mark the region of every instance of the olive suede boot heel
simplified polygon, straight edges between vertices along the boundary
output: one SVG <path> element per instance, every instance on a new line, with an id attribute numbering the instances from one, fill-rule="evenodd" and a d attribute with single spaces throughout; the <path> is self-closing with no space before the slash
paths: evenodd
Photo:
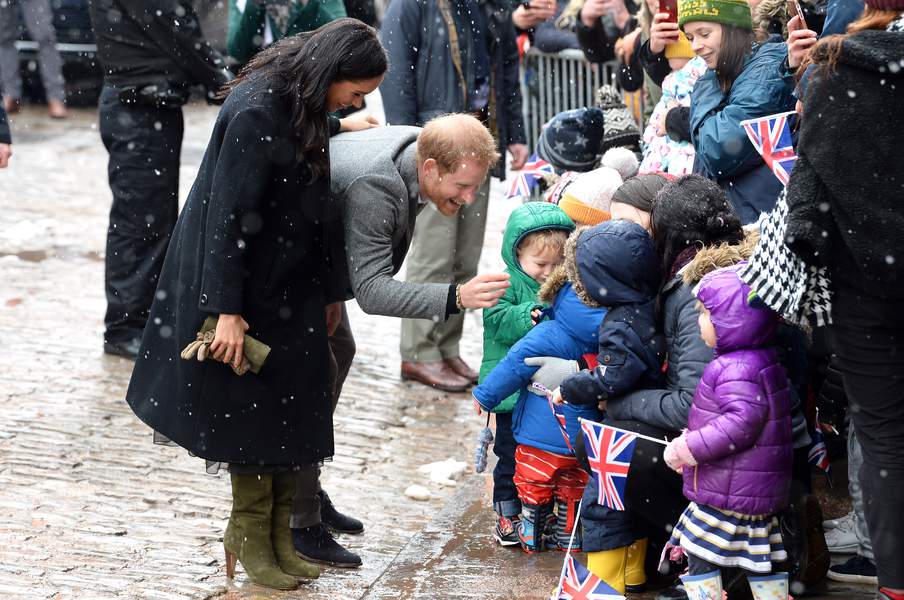
<path id="1" fill-rule="evenodd" d="M 291 590 L 299 587 L 296 579 L 283 571 L 277 563 L 271 538 L 271 524 L 273 508 L 273 476 L 268 474 L 237 475 L 231 474 L 233 502 L 232 510 L 224 536 L 224 545 L 226 556 L 226 574 L 228 579 L 233 579 L 236 559 L 240 562 L 252 583 L 266 587 L 283 590 Z"/>

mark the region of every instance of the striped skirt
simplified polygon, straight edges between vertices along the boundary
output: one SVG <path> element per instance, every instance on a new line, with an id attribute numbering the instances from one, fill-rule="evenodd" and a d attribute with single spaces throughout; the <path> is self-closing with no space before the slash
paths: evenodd
<path id="1" fill-rule="evenodd" d="M 685 510 L 673 530 L 668 546 L 680 547 L 687 553 L 722 567 L 737 567 L 756 573 L 770 573 L 773 569 L 773 561 L 784 561 L 787 557 L 781 535 L 777 518 L 769 515 L 752 516 L 723 510 L 691 502 Z"/>

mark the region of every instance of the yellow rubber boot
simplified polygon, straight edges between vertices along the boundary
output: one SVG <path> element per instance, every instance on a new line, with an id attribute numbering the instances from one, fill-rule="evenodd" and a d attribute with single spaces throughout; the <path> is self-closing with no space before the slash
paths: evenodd
<path id="1" fill-rule="evenodd" d="M 593 573 L 602 579 L 619 592 L 619 593 L 624 594 L 626 590 L 625 583 L 625 576 L 628 551 L 628 547 L 621 547 L 614 549 L 588 553 L 587 568 Z"/>
<path id="2" fill-rule="evenodd" d="M 638 588 L 645 585 L 646 581 L 644 566 L 648 540 L 643 538 L 635 541 L 632 545 L 627 548 L 627 556 L 625 572 L 625 583 L 628 588 Z"/>

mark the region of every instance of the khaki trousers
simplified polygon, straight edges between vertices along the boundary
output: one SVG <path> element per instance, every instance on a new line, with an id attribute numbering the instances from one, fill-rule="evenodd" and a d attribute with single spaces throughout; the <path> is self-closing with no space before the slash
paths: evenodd
<path id="1" fill-rule="evenodd" d="M 476 275 L 483 244 L 488 210 L 489 177 L 478 190 L 476 201 L 469 206 L 462 207 L 455 217 L 447 217 L 438 212 L 431 201 L 420 213 L 407 257 L 407 281 L 425 283 L 465 283 Z M 402 319 L 400 350 L 403 361 L 426 362 L 458 357 L 460 340 L 464 322 L 464 312 L 451 315 L 445 322 L 425 319 Z"/>

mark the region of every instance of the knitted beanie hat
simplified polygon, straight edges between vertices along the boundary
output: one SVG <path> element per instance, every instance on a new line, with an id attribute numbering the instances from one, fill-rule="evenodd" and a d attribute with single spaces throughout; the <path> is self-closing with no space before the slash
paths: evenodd
<path id="1" fill-rule="evenodd" d="M 668 183 L 668 179 L 659 173 L 645 173 L 626 180 L 614 193 L 611 201 L 629 205 L 648 213 L 652 212 L 652 205 L 657 193 Z"/>
<path id="2" fill-rule="evenodd" d="M 742 29 L 752 30 L 751 10 L 746 0 L 678 0 L 678 20 L 679 28 L 683 31 L 684 25 L 689 22 L 699 21 L 714 22 L 726 25 L 735 26 Z"/>
<path id="3" fill-rule="evenodd" d="M 690 59 L 694 57 L 695 53 L 692 48 L 690 43 L 682 31 L 679 30 L 679 40 L 673 43 L 667 44 L 665 48 L 665 56 L 667 59 L 674 58 L 686 58 Z"/>
<path id="4" fill-rule="evenodd" d="M 592 169 L 601 151 L 600 147 L 604 132 L 604 113 L 598 108 L 580 108 L 559 113 L 544 125 L 538 143 L 537 152 L 540 157 L 549 163 L 559 172 L 571 170 L 584 172 Z"/>
<path id="5" fill-rule="evenodd" d="M 604 113 L 604 132 L 599 152 L 602 153 L 611 148 L 623 146 L 638 148 L 640 141 L 640 133 L 637 123 L 623 101 L 619 92 L 612 85 L 603 85 L 597 92 L 597 105 Z"/>
<path id="6" fill-rule="evenodd" d="M 564 190 L 558 206 L 578 225 L 595 225 L 610 218 L 609 209 L 613 194 L 622 185 L 623 181 L 619 173 L 615 169 L 603 166 L 593 171 L 581 174 Z"/>
<path id="7" fill-rule="evenodd" d="M 866 0 L 865 3 L 868 7 L 878 10 L 885 10 L 904 11 L 904 0 Z"/>

